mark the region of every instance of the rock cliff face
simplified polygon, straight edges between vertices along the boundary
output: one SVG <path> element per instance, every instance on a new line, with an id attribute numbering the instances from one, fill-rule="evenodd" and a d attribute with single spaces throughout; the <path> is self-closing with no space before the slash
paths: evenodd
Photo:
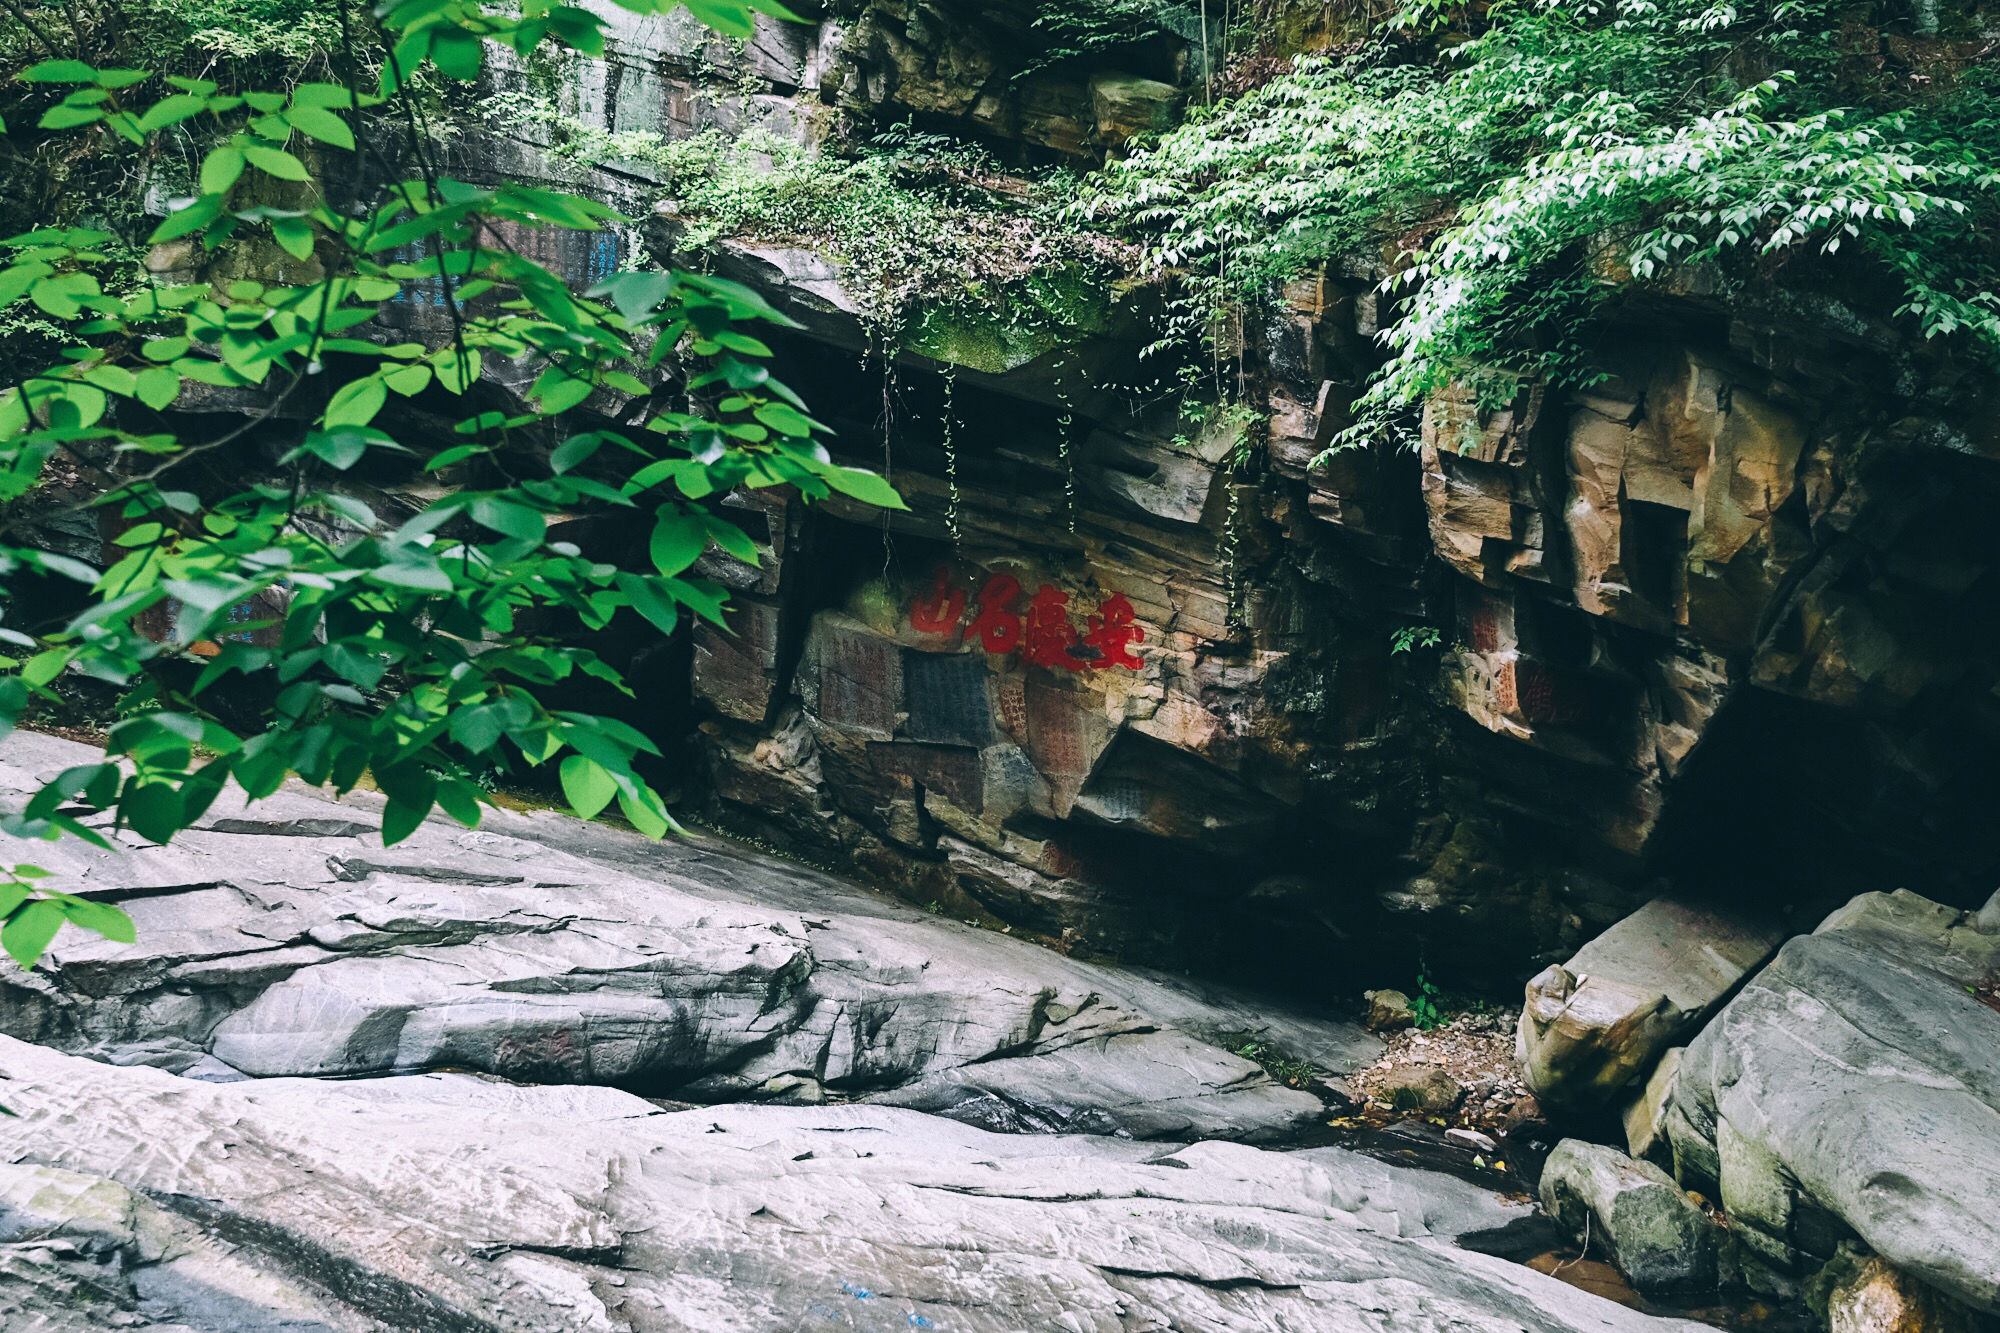
<path id="1" fill-rule="evenodd" d="M 1830 299 L 1678 297 L 1598 350 L 1608 377 L 1586 394 L 1535 393 L 1499 412 L 1445 394 L 1428 405 L 1417 450 L 1317 457 L 1375 362 L 1376 273 L 1328 270 L 1236 332 L 1258 373 L 1246 387 L 1254 410 L 1180 419 L 1136 393 L 1153 312 L 1143 289 L 1045 302 L 1039 319 L 995 328 L 941 312 L 884 358 L 878 322 L 842 261 L 778 237 L 718 242 L 704 261 L 757 285 L 805 327 L 788 341 L 785 372 L 841 431 L 839 449 L 888 469 L 912 506 L 892 519 L 762 500 L 733 510 L 769 554 L 763 569 L 715 568 L 737 592 L 730 636 L 698 630 L 685 671 L 701 748 L 723 816 L 844 856 L 914 895 L 1084 948 L 1162 959 L 1320 961 L 1364 935 L 1384 972 L 1405 972 L 1420 938 L 1441 966 L 1492 976 L 1560 955 L 1671 880 L 1682 894 L 1724 896 L 1809 921 L 1851 892 L 1907 877 L 1969 904 L 2000 862 L 1991 828 L 1994 653 L 2000 594 L 1979 533 L 2000 484 L 1999 449 L 1978 393 L 1867 315 Z M 879 3 L 724 49 L 672 24 L 628 27 L 605 67 L 585 70 L 576 110 L 613 131 L 759 125 L 812 141 L 841 116 L 884 115 L 975 138 L 1016 159 L 1062 153 L 1083 162 L 1170 114 L 1198 75 L 1198 31 L 1157 31 L 1063 62 L 1025 10 Z M 532 143 L 475 135 L 461 147 L 471 167 L 575 176 Z M 628 205 L 649 202 L 638 167 L 592 179 Z M 645 233 L 653 254 L 675 246 L 682 225 L 670 212 Z M 1394 631 L 1430 620 L 1439 642 L 1396 651 Z"/>
<path id="2" fill-rule="evenodd" d="M 912 508 L 893 517 L 767 495 L 721 502 L 760 547 L 758 569 L 712 555 L 706 569 L 734 591 L 729 627 L 623 648 L 647 688 L 641 723 L 682 750 L 716 816 L 862 869 L 914 899 L 1090 952 L 1270 975 L 1407 983 L 1419 959 L 1462 981 L 1518 980 L 1666 889 L 1807 925 L 1851 893 L 1906 881 L 1962 906 L 1982 898 L 2000 862 L 1994 823 L 2000 591 L 1983 533 L 2000 487 L 1990 390 L 1857 307 L 1796 287 L 1724 300 L 1691 281 L 1593 349 L 1606 374 L 1588 393 L 1535 392 L 1498 411 L 1446 392 L 1427 405 L 1416 447 L 1322 454 L 1378 360 L 1380 270 L 1336 265 L 1297 282 L 1225 333 L 1251 369 L 1235 386 L 1140 355 L 1162 331 L 1162 299 L 1111 252 L 1021 271 L 985 305 L 886 309 L 865 255 L 831 253 L 777 227 L 712 239 L 675 199 L 658 160 L 617 146 L 558 151 L 547 125 L 469 109 L 444 151 L 459 177 L 547 180 L 604 197 L 643 222 L 596 235 L 520 238 L 577 280 L 672 256 L 753 283 L 802 327 L 779 338 L 781 372 L 838 431 L 837 452 L 888 471 Z M 1052 28 L 1044 7 L 858 0 L 731 44 L 680 16 L 642 19 L 618 10 L 605 60 L 489 72 L 489 92 L 548 95 L 574 123 L 609 136 L 753 135 L 809 148 L 894 123 L 982 143 L 1001 164 L 1089 163 L 1171 117 L 1204 84 L 1199 18 L 1174 6 L 1083 40 Z M 419 334 L 442 319 L 419 291 L 397 315 Z M 586 406 L 609 417 L 631 405 L 604 395 Z"/>

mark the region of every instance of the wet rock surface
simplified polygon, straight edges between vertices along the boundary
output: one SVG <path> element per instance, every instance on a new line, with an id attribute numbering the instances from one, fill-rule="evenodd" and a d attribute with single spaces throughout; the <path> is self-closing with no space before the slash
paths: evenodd
<path id="1" fill-rule="evenodd" d="M 224 807 L 166 849 L 121 842 L 108 854 L 71 841 L 27 850 L 72 888 L 121 903 L 138 926 L 131 946 L 68 932 L 56 945 L 48 973 L 8 972 L 0 990 L 0 1030 L 105 1060 L 218 1076 L 366 1076 L 455 1067 L 544 1082 L 610 1084 L 688 1100 L 891 1100 L 1003 1128 L 1074 1129 L 1149 1137 L 1284 1138 L 1324 1114 L 1320 1097 L 1284 1086 L 1222 1044 L 1248 1034 L 1337 1074 L 1361 1066 L 1380 1046 L 1363 1031 L 1161 975 L 1113 971 L 893 904 L 822 874 L 715 843 L 655 843 L 551 815 L 496 815 L 478 832 L 436 822 L 387 851 L 372 833 L 370 797 L 340 804 L 290 789 L 245 811 Z M 0 749 L 0 788 L 17 793 L 91 753 L 73 742 L 22 734 Z"/>
<path id="2" fill-rule="evenodd" d="M 1236 1144 L 1155 1145 L 1101 1137 L 1000 1136 L 907 1110 L 879 1107 L 727 1107 L 668 1112 L 614 1090 L 515 1086 L 457 1073 L 339 1083 L 283 1079 L 215 1086 L 148 1069 L 111 1067 L 0 1038 L 0 1093 L 19 1115 L 0 1124 L 0 1156 L 32 1163 L 0 1169 L 0 1234 L 35 1238 L 0 1251 L 16 1280 L 0 1287 L 11 1327 L 108 1327 L 199 1330 L 582 1330 L 791 1329 L 831 1320 L 843 1327 L 960 1330 L 1197 1328 L 1632 1333 L 1696 1328 L 1627 1311 L 1521 1267 L 1450 1244 L 1505 1226 L 1524 1211 L 1485 1192 L 1327 1149 L 1278 1154 Z"/>

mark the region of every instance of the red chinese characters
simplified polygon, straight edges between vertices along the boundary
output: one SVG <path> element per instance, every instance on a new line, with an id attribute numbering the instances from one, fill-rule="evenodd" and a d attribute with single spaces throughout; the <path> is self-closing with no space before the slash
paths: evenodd
<path id="1" fill-rule="evenodd" d="M 940 567 L 936 572 L 933 585 L 929 592 L 912 600 L 909 616 L 910 626 L 923 632 L 956 636 L 965 606 L 965 592 L 950 586 L 948 572 Z"/>
<path id="2" fill-rule="evenodd" d="M 1142 660 L 1132 651 L 1132 647 L 1143 640 L 1144 630 L 1136 622 L 1136 612 L 1130 601 L 1122 594 L 1115 594 L 1101 605 L 1098 613 L 1089 617 L 1089 631 L 1084 637 L 1084 643 L 1097 650 L 1097 665 L 1138 670 L 1143 666 Z"/>
<path id="3" fill-rule="evenodd" d="M 1028 611 L 1023 660 L 1030 665 L 1074 670 L 1078 665 L 1070 652 L 1077 642 L 1077 636 L 1067 614 L 1068 595 L 1051 585 L 1043 585 L 1031 600 Z"/>
<path id="4" fill-rule="evenodd" d="M 940 568 L 930 589 L 911 600 L 908 623 L 919 632 L 976 639 L 986 653 L 998 655 L 1018 652 L 1023 664 L 1064 671 L 1118 668 L 1139 671 L 1145 663 L 1132 649 L 1145 638 L 1130 599 L 1115 593 L 1087 617 L 1087 632 L 1080 635 L 1069 613 L 1070 595 L 1054 585 L 1044 584 L 1021 606 L 1024 589 L 1017 577 L 999 572 L 989 575 L 979 589 L 971 622 L 961 628 L 967 594 L 952 586 L 948 573 Z"/>
<path id="5" fill-rule="evenodd" d="M 1022 616 L 1012 608 L 1022 590 L 1018 580 L 1009 575 L 995 574 L 988 579 L 978 595 L 978 612 L 968 632 L 979 640 L 989 655 L 1014 651 L 1020 644 L 1023 629 Z"/>

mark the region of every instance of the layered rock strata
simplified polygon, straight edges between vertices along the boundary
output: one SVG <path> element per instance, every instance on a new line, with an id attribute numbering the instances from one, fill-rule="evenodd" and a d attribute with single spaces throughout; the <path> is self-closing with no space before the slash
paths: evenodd
<path id="1" fill-rule="evenodd" d="M 65 1331 L 117 1325 L 179 1333 L 376 1333 L 381 1330 L 655 1333 L 695 1329 L 788 1330 L 824 1322 L 865 1329 L 1007 1330 L 1280 1327 L 1343 1333 L 1392 1328 L 1410 1333 L 1690 1333 L 1699 1326 L 1640 1315 L 1503 1260 L 1452 1246 L 1515 1220 L 1522 1210 L 1487 1193 L 1329 1150 L 1281 1154 L 1230 1144 L 1162 1145 L 1098 1138 L 1000 1136 L 906 1110 L 876 1107 L 727 1107 L 665 1113 L 635 1096 L 603 1089 L 523 1088 L 459 1073 L 332 1084 L 292 1078 L 216 1087 L 149 1069 L 112 1067 L 0 1038 L 0 1093 L 16 1114 L 1 1124 L 0 1178 L 0 1310 L 14 1324 Z"/>

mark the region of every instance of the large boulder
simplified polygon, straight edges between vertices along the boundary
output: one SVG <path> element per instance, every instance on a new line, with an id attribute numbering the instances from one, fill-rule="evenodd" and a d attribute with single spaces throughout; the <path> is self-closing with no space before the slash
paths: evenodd
<path id="1" fill-rule="evenodd" d="M 1652 901 L 1589 942 L 1565 964 L 1551 966 L 1529 981 L 1517 1037 L 1517 1053 L 1529 1084 L 1546 1105 L 1576 1109 L 1600 1107 L 1647 1073 L 1661 1053 L 1687 1033 L 1778 946 L 1784 935 L 1778 928 L 1716 909 L 1663 898 Z"/>
<path id="2" fill-rule="evenodd" d="M 1718 1280 L 1718 1229 L 1669 1176 L 1652 1164 L 1633 1160 L 1612 1148 L 1571 1138 L 1560 1143 L 1544 1164 L 1540 1185 L 1541 1198 L 1548 1211 L 1580 1237 L 1601 1241 L 1635 1289 L 1648 1295 L 1694 1295 L 1715 1290 Z"/>
<path id="3" fill-rule="evenodd" d="M 1381 1045 L 1358 1027 L 1299 1014 L 1175 977 L 1100 967 L 899 905 L 833 878 L 712 840 L 660 843 L 556 815 L 492 814 L 476 833 L 436 820 L 391 850 L 379 844 L 379 799 L 360 793 L 338 803 L 293 787 L 248 809 L 226 797 L 201 824 L 162 849 L 110 831 L 110 852 L 72 841 L 19 847 L 11 856 L 57 871 L 56 885 L 122 904 L 138 926 L 132 945 L 66 930 L 40 972 L 0 972 L 0 1031 L 108 1060 L 218 1076 L 371 1076 L 452 1066 L 534 1081 L 614 1085 L 692 1100 L 890 1098 L 1002 1129 L 1030 1125 L 1163 1138 L 1281 1139 L 1324 1118 L 1321 1098 L 1281 1084 L 1232 1050 L 1251 1039 L 1338 1076 L 1365 1066 Z M 95 757 L 76 743 L 21 733 L 0 748 L 0 794 L 29 791 L 38 777 Z"/>
<path id="4" fill-rule="evenodd" d="M 1249 1328 L 1416 1333 L 1693 1333 L 1696 1325 L 1649 1318 L 1450 1240 L 1509 1225 L 1526 1211 L 1487 1192 L 1328 1149 L 1280 1154 L 1232 1144 L 1148 1145 L 1120 1139 L 996 1135 L 911 1111 L 870 1106 L 705 1108 L 669 1113 L 615 1090 L 516 1086 L 457 1073 L 331 1084 L 301 1079 L 210 1086 L 150 1069 L 113 1067 L 0 1038 L 0 1089 L 16 1117 L 0 1119 L 0 1160 L 32 1162 L 0 1171 L 0 1233 L 33 1231 L 40 1249 L 0 1245 L 15 1281 L 0 1285 L 8 1328 L 147 1328 L 180 1333 L 383 1333 L 652 1333 L 828 1327 L 943 1330 Z"/>
<path id="5" fill-rule="evenodd" d="M 1993 983 L 2000 974 L 2000 921 L 1991 907 L 1983 914 L 1960 912 L 1906 891 L 1862 895 L 1828 917 L 1813 934 L 1791 940 L 1688 1046 L 1675 1081 L 1665 1122 L 1680 1180 L 1718 1191 L 1738 1236 L 1762 1269 L 1799 1275 L 1831 1256 L 1841 1239 L 1853 1233 L 1891 1264 L 1980 1310 L 2000 1313 L 2000 1017 Z"/>

